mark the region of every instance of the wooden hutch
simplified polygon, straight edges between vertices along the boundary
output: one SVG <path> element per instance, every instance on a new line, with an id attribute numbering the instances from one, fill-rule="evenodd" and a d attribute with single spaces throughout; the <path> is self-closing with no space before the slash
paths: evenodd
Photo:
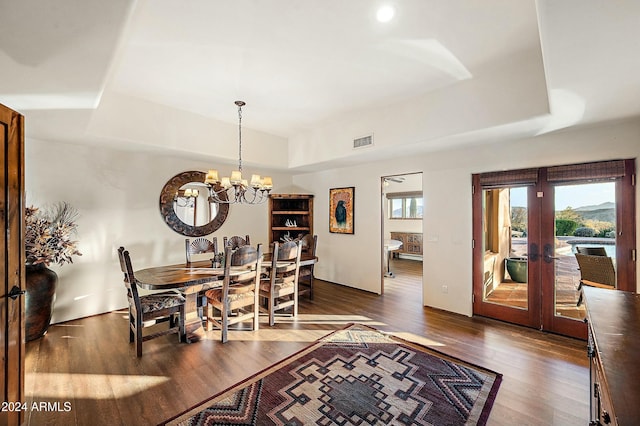
<path id="1" fill-rule="evenodd" d="M 637 425 L 640 418 L 640 366 L 637 359 L 640 348 L 640 294 L 625 291 L 594 288 L 583 285 L 582 290 L 585 295 L 589 336 L 587 352 L 590 360 L 590 425 Z"/>
<path id="2" fill-rule="evenodd" d="M 282 242 L 286 236 L 293 239 L 301 235 L 309 234 L 313 234 L 313 200 L 314 196 L 310 194 L 271 194 L 269 200 L 269 240 L 270 244 L 275 241 Z"/>

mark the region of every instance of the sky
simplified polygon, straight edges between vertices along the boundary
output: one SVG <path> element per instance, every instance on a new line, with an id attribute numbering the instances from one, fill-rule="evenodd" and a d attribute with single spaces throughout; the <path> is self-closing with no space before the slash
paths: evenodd
<path id="1" fill-rule="evenodd" d="M 563 210 L 569 206 L 575 209 L 579 207 L 591 205 L 597 205 L 606 202 L 615 202 L 615 183 L 611 182 L 603 183 L 576 185 L 555 186 L 555 195 L 556 201 L 555 210 Z M 521 187 L 511 189 L 511 207 L 526 207 L 526 187 Z"/>

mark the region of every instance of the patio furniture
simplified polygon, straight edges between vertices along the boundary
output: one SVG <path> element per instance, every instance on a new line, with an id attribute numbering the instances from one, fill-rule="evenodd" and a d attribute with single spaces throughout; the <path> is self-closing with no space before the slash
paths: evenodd
<path id="1" fill-rule="evenodd" d="M 599 256 L 607 256 L 607 254 L 605 248 L 601 246 L 596 247 L 576 246 L 576 249 L 577 253 L 581 254 Z"/>
<path id="2" fill-rule="evenodd" d="M 578 289 L 580 291 L 583 285 L 607 289 L 615 289 L 616 283 L 615 269 L 611 257 L 605 256 L 580 254 L 576 252 L 575 256 L 578 263 L 581 277 Z M 580 306 L 583 300 L 583 295 L 581 291 L 577 305 Z"/>
<path id="3" fill-rule="evenodd" d="M 495 271 L 496 257 L 497 256 L 493 255 L 490 260 L 485 260 L 484 267 L 485 267 L 483 281 L 483 297 L 485 297 L 493 290 Z"/>

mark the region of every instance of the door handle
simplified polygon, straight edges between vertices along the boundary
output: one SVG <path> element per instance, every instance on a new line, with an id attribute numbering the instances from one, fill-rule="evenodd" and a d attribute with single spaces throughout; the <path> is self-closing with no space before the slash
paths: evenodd
<path id="1" fill-rule="evenodd" d="M 553 248 L 551 244 L 546 244 L 544 247 L 544 261 L 547 263 L 552 263 L 554 259 L 558 259 L 558 257 L 554 257 L 553 254 Z"/>
<path id="2" fill-rule="evenodd" d="M 10 299 L 14 300 L 19 296 L 25 294 L 25 290 L 21 290 L 18 286 L 13 286 L 9 293 L 8 292 L 7 297 L 12 298 Z"/>
<path id="3" fill-rule="evenodd" d="M 529 261 L 533 262 L 537 261 L 540 255 L 539 254 L 539 250 L 537 244 L 533 243 L 530 246 L 529 253 L 528 255 Z"/>

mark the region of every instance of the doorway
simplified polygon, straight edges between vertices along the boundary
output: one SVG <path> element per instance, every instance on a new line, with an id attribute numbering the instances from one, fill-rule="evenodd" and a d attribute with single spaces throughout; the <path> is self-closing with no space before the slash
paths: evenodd
<path id="1" fill-rule="evenodd" d="M 413 300 L 419 300 L 422 307 L 422 258 L 423 254 L 422 237 L 423 202 L 422 187 L 422 172 L 383 176 L 381 180 L 382 237 L 383 242 L 382 249 L 381 294 L 400 293 L 407 295 L 413 295 Z"/>
<path id="2" fill-rule="evenodd" d="M 610 258 L 615 267 L 616 289 L 635 291 L 635 262 L 633 254 L 635 247 L 635 201 L 633 184 L 635 169 L 634 159 L 603 162 L 480 174 L 473 176 L 474 256 L 474 314 L 482 315 L 573 337 L 586 338 L 585 311 L 583 306 L 578 304 L 580 293 L 578 289 L 581 277 L 576 258 L 576 251 L 594 247 Z"/>

